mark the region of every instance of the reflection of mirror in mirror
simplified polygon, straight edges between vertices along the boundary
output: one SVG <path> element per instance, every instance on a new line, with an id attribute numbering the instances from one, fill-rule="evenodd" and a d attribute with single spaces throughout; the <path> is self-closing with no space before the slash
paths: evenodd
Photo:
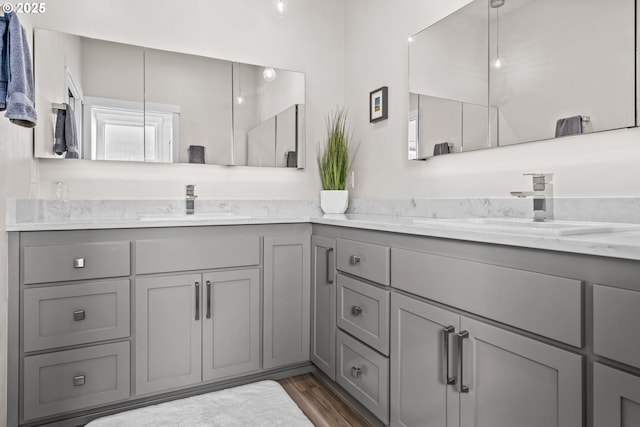
<path id="1" fill-rule="evenodd" d="M 35 129 L 35 156 L 52 158 L 69 157 L 70 150 L 60 155 L 54 153 L 52 135 L 61 128 L 56 122 L 60 113 L 71 118 L 68 111 L 74 111 L 80 158 L 96 160 L 136 161 L 170 163 L 191 163 L 272 167 L 304 167 L 304 73 L 238 63 L 212 58 L 127 45 L 46 30 L 36 29 L 34 47 L 36 90 L 36 104 L 45 122 Z"/>
<path id="2" fill-rule="evenodd" d="M 298 151 L 304 140 L 304 125 L 303 121 L 305 97 L 304 90 L 304 74 L 281 69 L 268 68 L 253 65 L 233 63 L 234 91 L 236 98 L 242 96 L 243 102 L 234 104 L 234 165 L 280 167 L 298 167 Z"/>
<path id="3" fill-rule="evenodd" d="M 608 2 L 591 0 L 476 0 L 410 38 L 409 54 L 409 157 L 418 159 L 433 156 L 440 144 L 447 143 L 457 152 L 549 139 L 564 136 L 636 126 L 635 55 L 635 0 Z"/>

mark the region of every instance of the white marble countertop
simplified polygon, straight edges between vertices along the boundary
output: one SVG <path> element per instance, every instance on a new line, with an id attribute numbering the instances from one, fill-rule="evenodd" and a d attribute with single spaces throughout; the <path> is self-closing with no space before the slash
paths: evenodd
<path id="1" fill-rule="evenodd" d="M 169 215 L 166 220 L 159 218 L 148 220 L 141 218 L 114 218 L 80 219 L 65 221 L 10 223 L 6 224 L 6 231 L 47 231 L 68 230 L 101 229 L 144 228 L 171 227 L 204 226 L 241 225 L 264 224 L 301 223 L 309 223 L 311 216 L 252 216 L 248 217 L 240 215 L 236 218 L 232 216 L 217 219 L 205 216 L 201 218 L 195 217 L 187 219 L 182 219 L 183 217 L 173 217 Z"/>
<path id="2" fill-rule="evenodd" d="M 637 230 L 563 236 L 545 235 L 535 235 L 522 232 L 499 232 L 486 230 L 479 226 L 475 229 L 465 227 L 465 229 L 457 228 L 452 223 L 450 228 L 441 226 L 433 227 L 423 224 L 419 225 L 413 224 L 414 217 L 388 217 L 377 215 L 358 215 L 346 215 L 342 218 L 329 215 L 321 217 L 311 218 L 311 223 L 341 226 L 364 229 L 459 240 L 565 252 L 627 259 L 640 260 L 640 224 Z"/>
<path id="3" fill-rule="evenodd" d="M 202 219 L 182 219 L 178 217 L 165 220 L 156 219 L 144 221 L 138 218 L 114 218 L 86 219 L 61 222 L 35 222 L 11 223 L 6 226 L 7 231 L 40 231 L 92 229 L 139 228 L 202 226 L 304 223 L 321 224 L 397 233 L 522 247 L 635 260 L 640 260 L 640 224 L 637 230 L 609 232 L 565 236 L 549 235 L 535 235 L 520 231 L 510 232 L 501 232 L 484 229 L 480 224 L 477 228 L 473 227 L 457 228 L 454 223 L 450 227 L 413 224 L 414 217 L 355 214 L 346 215 L 268 215 L 219 219 L 202 217 Z"/>

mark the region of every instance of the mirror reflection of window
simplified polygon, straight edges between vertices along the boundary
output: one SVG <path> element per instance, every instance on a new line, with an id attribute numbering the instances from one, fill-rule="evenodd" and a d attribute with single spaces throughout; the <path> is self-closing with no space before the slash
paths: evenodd
<path id="1" fill-rule="evenodd" d="M 85 97 L 85 123 L 90 123 L 90 126 L 85 126 L 85 152 L 91 153 L 90 158 L 94 160 L 139 161 L 169 163 L 173 161 L 173 146 L 176 136 L 174 130 L 179 124 L 179 109 L 175 106 L 164 106 L 163 111 L 144 111 L 139 103 L 127 101 L 89 97 Z"/>

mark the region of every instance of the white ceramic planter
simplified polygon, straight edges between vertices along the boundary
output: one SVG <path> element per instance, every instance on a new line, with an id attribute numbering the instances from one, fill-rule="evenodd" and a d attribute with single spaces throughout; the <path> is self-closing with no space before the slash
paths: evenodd
<path id="1" fill-rule="evenodd" d="M 331 214 L 343 214 L 346 210 L 348 206 L 348 190 L 322 190 L 320 193 L 320 200 L 321 208 L 324 213 Z"/>

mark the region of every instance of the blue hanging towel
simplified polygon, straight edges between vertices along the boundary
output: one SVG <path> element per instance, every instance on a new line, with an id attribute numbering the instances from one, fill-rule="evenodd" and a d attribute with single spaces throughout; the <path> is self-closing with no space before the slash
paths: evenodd
<path id="1" fill-rule="evenodd" d="M 7 87 L 6 106 L 6 110 L 5 117 L 9 118 L 12 123 L 25 127 L 31 128 L 36 125 L 37 117 L 34 104 L 34 87 L 31 56 L 25 30 L 20 23 L 16 14 L 12 11 L 8 16 L 7 52 L 9 61 L 9 79 Z"/>
<path id="2" fill-rule="evenodd" d="M 9 61 L 7 49 L 8 21 L 9 21 L 8 17 L 4 16 L 0 16 L 0 111 L 4 111 L 6 109 L 7 89 L 9 77 Z"/>
<path id="3" fill-rule="evenodd" d="M 61 155 L 66 152 L 65 158 L 70 159 L 79 159 L 77 136 L 75 124 L 75 115 L 73 109 L 69 104 L 65 104 L 65 109 L 59 109 L 57 113 L 55 130 L 54 149 L 55 154 Z"/>

